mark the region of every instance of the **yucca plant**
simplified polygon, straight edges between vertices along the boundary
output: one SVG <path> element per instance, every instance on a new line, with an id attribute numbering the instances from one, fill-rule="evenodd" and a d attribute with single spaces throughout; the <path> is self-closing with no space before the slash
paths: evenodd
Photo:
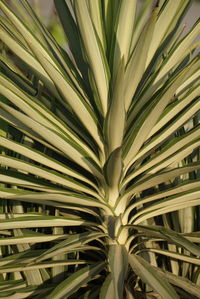
<path id="1" fill-rule="evenodd" d="M 200 203 L 199 158 L 200 132 L 199 127 L 199 87 L 200 63 L 198 52 L 199 42 L 194 41 L 200 31 L 200 22 L 196 22 L 186 35 L 181 21 L 191 1 L 185 0 L 138 1 L 132 0 L 54 0 L 55 6 L 66 36 L 66 49 L 61 48 L 39 19 L 26 0 L 6 1 L 0 0 L 0 37 L 1 41 L 0 84 L 0 185 L 1 208 L 0 221 L 0 298 L 99 298 L 103 299 L 140 298 L 200 298 L 200 237 L 199 226 L 200 216 L 198 207 Z"/>

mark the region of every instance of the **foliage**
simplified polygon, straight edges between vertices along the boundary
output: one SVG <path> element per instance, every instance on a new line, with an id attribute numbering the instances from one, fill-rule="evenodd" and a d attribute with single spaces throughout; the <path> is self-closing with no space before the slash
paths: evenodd
<path id="1" fill-rule="evenodd" d="M 184 28 L 179 26 L 182 18 L 189 6 L 190 0 L 135 1 L 125 0 L 55 0 L 55 5 L 66 36 L 67 50 L 63 49 L 43 25 L 26 0 L 20 0 L 13 9 L 4 0 L 0 0 L 0 37 L 4 45 L 1 52 L 0 72 L 0 127 L 0 183 L 1 208 L 0 231 L 1 258 L 0 263 L 0 297 L 7 298 L 93 298 L 165 298 L 200 298 L 200 260 L 199 206 L 200 202 L 199 161 L 200 132 L 199 127 L 199 74 L 200 64 L 198 52 L 199 42 L 194 42 L 200 30 L 200 21 L 196 22 L 186 36 L 182 34 Z"/>

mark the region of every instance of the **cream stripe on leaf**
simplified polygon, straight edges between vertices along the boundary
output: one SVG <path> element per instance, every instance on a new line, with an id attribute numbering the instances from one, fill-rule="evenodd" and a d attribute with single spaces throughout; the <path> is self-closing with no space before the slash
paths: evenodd
<path id="1" fill-rule="evenodd" d="M 131 104 L 133 96 L 145 70 L 145 64 L 147 57 L 150 41 L 151 41 L 154 30 L 155 25 L 158 12 L 158 11 L 157 7 L 153 12 L 150 18 L 145 26 L 144 30 L 142 31 L 137 44 L 131 55 L 130 59 L 126 68 L 125 77 L 125 104 L 126 110 L 127 112 Z"/>
<path id="2" fill-rule="evenodd" d="M 132 160 L 136 155 L 152 129 L 158 120 L 160 116 L 178 88 L 185 78 L 187 78 L 192 70 L 192 68 L 195 64 L 196 59 L 177 75 L 175 75 L 165 89 L 164 93 L 162 91 L 158 98 L 153 101 L 144 112 L 140 119 L 137 122 L 136 126 L 132 128 L 132 132 L 128 139 L 128 140 L 125 146 L 124 153 L 124 158 L 125 168 L 128 168 L 132 162 Z"/>
<path id="3" fill-rule="evenodd" d="M 124 58 L 125 67 L 128 61 L 130 52 L 130 46 L 132 37 L 134 30 L 135 18 L 137 1 L 133 0 L 134 1 L 125 0 L 121 2 L 120 6 L 119 15 L 117 20 L 116 29 L 116 36 L 114 54 L 114 61 L 113 66 L 114 72 L 114 76 L 119 66 L 119 64 L 122 58 Z"/>
<path id="4" fill-rule="evenodd" d="M 107 112 L 108 106 L 108 99 L 109 77 L 110 75 L 108 69 L 107 61 L 105 55 L 102 50 L 97 38 L 88 9 L 87 5 L 85 0 L 81 1 L 75 1 L 74 3 L 76 16 L 83 43 L 85 48 L 85 54 L 89 64 L 93 77 L 94 85 L 96 89 L 97 95 L 100 102 L 103 116 L 105 116 Z"/>

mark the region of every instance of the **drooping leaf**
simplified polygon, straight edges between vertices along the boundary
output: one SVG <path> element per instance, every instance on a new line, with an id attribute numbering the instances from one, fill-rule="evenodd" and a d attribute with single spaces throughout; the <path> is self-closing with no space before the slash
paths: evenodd
<path id="1" fill-rule="evenodd" d="M 163 278 L 161 278 L 154 268 L 141 257 L 136 255 L 129 255 L 129 262 L 133 270 L 140 278 L 154 289 L 158 294 L 164 298 L 168 299 L 175 298 L 179 298 L 172 286 Z"/>
<path id="2" fill-rule="evenodd" d="M 65 280 L 59 284 L 47 298 L 61 298 L 64 296 L 70 296 L 76 290 L 89 281 L 96 275 L 105 267 L 105 263 L 98 263 L 93 265 L 87 266 L 77 271 L 70 276 Z"/>

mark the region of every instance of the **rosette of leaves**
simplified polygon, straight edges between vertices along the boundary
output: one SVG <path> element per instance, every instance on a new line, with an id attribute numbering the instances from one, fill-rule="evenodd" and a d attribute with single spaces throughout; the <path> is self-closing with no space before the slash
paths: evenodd
<path id="1" fill-rule="evenodd" d="M 0 240 L 1 252 L 0 267 L 0 298 L 72 298 L 163 298 L 200 298 L 200 260 L 199 206 L 200 202 L 199 163 L 200 132 L 199 127 L 199 87 L 200 63 L 198 53 L 199 42 L 195 40 L 200 31 L 199 21 L 185 34 L 181 21 L 189 6 L 190 0 L 141 1 L 119 0 L 54 0 L 55 6 L 66 37 L 66 49 L 61 48 L 25 0 L 11 1 L 10 6 L 6 1 L 0 0 L 0 37 L 2 44 L 0 68 L 0 116 L 1 120 L 0 147 L 0 195 L 1 199 Z"/>

